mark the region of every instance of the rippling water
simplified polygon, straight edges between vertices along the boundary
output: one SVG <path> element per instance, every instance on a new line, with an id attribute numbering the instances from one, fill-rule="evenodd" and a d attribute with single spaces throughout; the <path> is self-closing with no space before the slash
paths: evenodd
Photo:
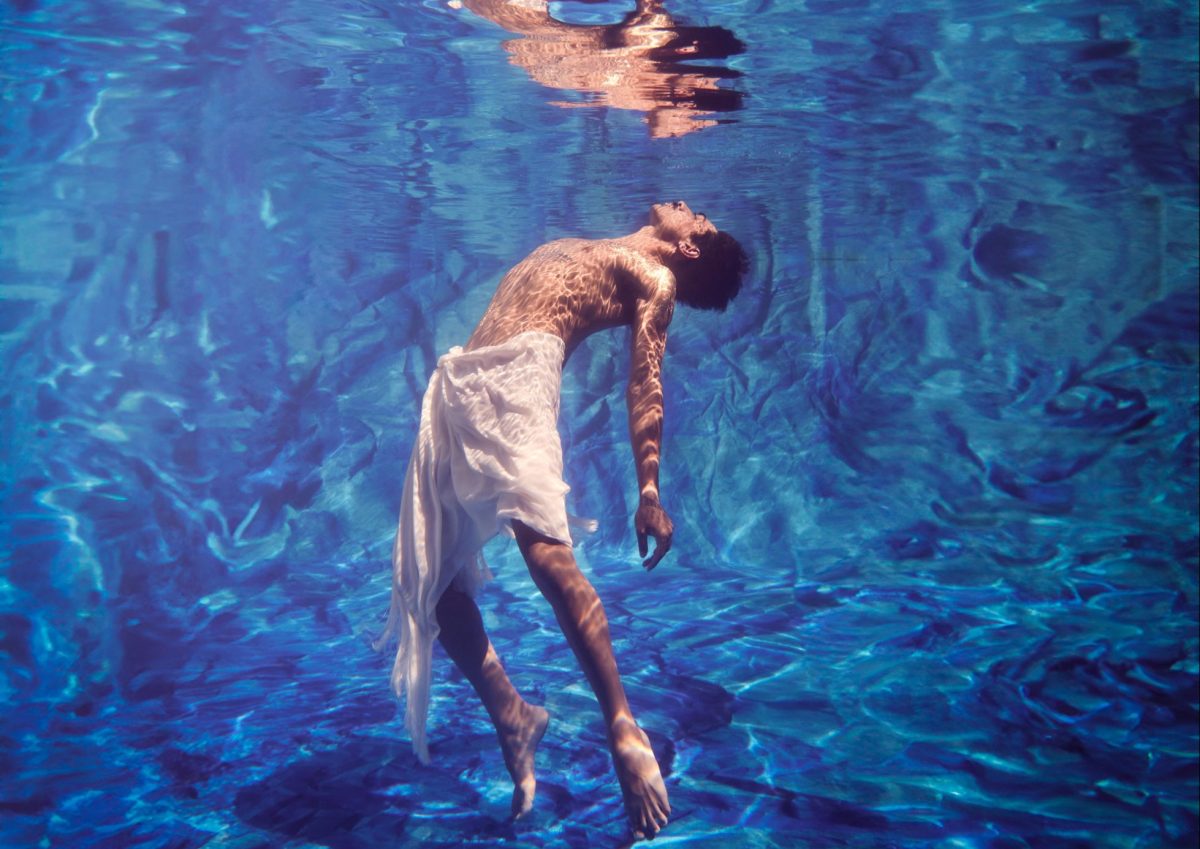
<path id="1" fill-rule="evenodd" d="M 682 197 L 739 237 L 754 256 L 753 283 L 726 316 L 678 312 L 668 354 L 664 495 L 677 523 L 676 550 L 653 574 L 637 567 L 623 407 L 625 338 L 593 338 L 568 365 L 561 426 L 574 511 L 603 521 L 580 555 L 606 602 L 631 699 L 665 765 L 676 818 L 659 841 L 727 847 L 1193 847 L 1198 835 L 1197 13 L 1193 2 L 666 2 L 677 23 L 722 29 L 741 44 L 695 60 L 690 103 L 723 103 L 709 114 L 682 114 L 659 76 L 630 102 L 611 92 L 556 89 L 516 62 L 514 35 L 469 9 L 432 2 L 10 2 L 0 9 L 0 297 L 3 571 L 0 581 L 0 843 L 52 847 L 618 845 L 626 829 L 595 706 L 516 552 L 500 542 L 488 551 L 497 578 L 480 603 L 516 684 L 552 710 L 534 818 L 507 824 L 507 781 L 483 712 L 442 657 L 431 720 L 433 768 L 416 764 L 385 681 L 389 660 L 369 649 L 387 604 L 389 544 L 420 393 L 438 355 L 467 336 L 504 268 L 551 237 L 616 235 L 640 225 L 649 202 Z M 628 4 L 553 4 L 561 20 L 612 25 Z"/>

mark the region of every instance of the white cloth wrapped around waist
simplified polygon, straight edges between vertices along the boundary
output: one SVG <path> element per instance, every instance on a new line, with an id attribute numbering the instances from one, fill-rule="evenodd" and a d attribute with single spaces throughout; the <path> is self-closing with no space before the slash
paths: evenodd
<path id="1" fill-rule="evenodd" d="M 450 583 L 472 594 L 491 576 L 480 554 L 483 543 L 516 520 L 548 537 L 571 544 L 564 498 L 569 488 L 562 478 L 562 452 L 557 426 L 564 342 L 549 333 L 523 333 L 501 344 L 469 351 L 456 347 L 440 359 L 424 395 L 419 428 L 405 480 L 397 535 L 393 551 L 393 582 L 391 608 L 381 643 L 398 631 L 400 640 L 390 680 L 397 695 L 407 696 L 406 723 L 420 761 L 429 763 L 425 729 L 429 703 L 432 645 L 438 634 L 435 606 Z M 595 522 L 579 523 L 594 531 Z"/>

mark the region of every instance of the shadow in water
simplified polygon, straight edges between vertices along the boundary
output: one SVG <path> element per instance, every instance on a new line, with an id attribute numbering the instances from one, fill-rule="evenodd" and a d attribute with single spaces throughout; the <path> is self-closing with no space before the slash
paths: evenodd
<path id="1" fill-rule="evenodd" d="M 290 840 L 301 840 L 337 849 L 361 849 L 385 845 L 457 846 L 453 835 L 494 836 L 498 842 L 514 835 L 509 821 L 474 812 L 491 806 L 457 771 L 421 768 L 406 741 L 390 741 L 367 737 L 350 739 L 333 749 L 298 758 L 237 793 L 233 810 L 244 823 Z M 413 815 L 423 799 L 442 799 L 453 803 L 450 810 L 440 812 L 436 821 Z M 446 828 L 444 841 L 436 831 Z"/>

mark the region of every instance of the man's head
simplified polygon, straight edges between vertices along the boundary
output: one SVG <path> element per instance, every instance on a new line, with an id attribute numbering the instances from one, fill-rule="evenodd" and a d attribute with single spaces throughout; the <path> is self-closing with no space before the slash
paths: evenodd
<path id="1" fill-rule="evenodd" d="M 676 278 L 676 301 L 696 308 L 723 311 L 740 290 L 743 277 L 749 266 L 748 258 L 740 244 L 729 234 L 718 231 L 703 213 L 693 213 L 682 200 L 672 203 L 656 204 L 651 209 L 651 225 L 660 239 L 674 245 L 675 250 L 666 262 Z"/>

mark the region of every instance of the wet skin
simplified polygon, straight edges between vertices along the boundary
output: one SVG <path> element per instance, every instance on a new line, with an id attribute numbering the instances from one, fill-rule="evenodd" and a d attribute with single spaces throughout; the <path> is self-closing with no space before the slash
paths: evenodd
<path id="1" fill-rule="evenodd" d="M 659 499 L 658 474 L 663 415 L 662 360 L 676 296 L 676 273 L 691 263 L 702 261 L 693 239 L 716 228 L 702 215 L 695 214 L 682 202 L 652 206 L 648 225 L 624 237 L 601 240 L 563 239 L 538 248 L 504 276 L 488 308 L 467 343 L 467 351 L 502 343 L 523 332 L 549 332 L 564 340 L 566 359 L 590 333 L 627 324 L 632 330 L 631 370 L 627 391 L 630 433 L 640 493 L 635 523 L 642 555 L 647 556 L 649 537 L 654 539 L 654 551 L 642 564 L 652 570 L 670 548 L 673 526 Z M 636 725 L 619 676 L 604 609 L 593 587 L 579 569 L 570 547 L 515 521 L 513 530 L 534 582 L 546 597 L 601 707 L 614 764 L 634 837 L 653 837 L 666 823 L 671 811 L 660 770 L 644 732 Z M 518 818 L 530 809 L 535 794 L 534 753 L 550 718 L 545 711 L 524 701 L 510 682 L 484 630 L 478 609 L 470 596 L 451 587 L 436 606 L 441 643 L 477 691 L 493 722 L 514 786 L 512 813 Z"/>

